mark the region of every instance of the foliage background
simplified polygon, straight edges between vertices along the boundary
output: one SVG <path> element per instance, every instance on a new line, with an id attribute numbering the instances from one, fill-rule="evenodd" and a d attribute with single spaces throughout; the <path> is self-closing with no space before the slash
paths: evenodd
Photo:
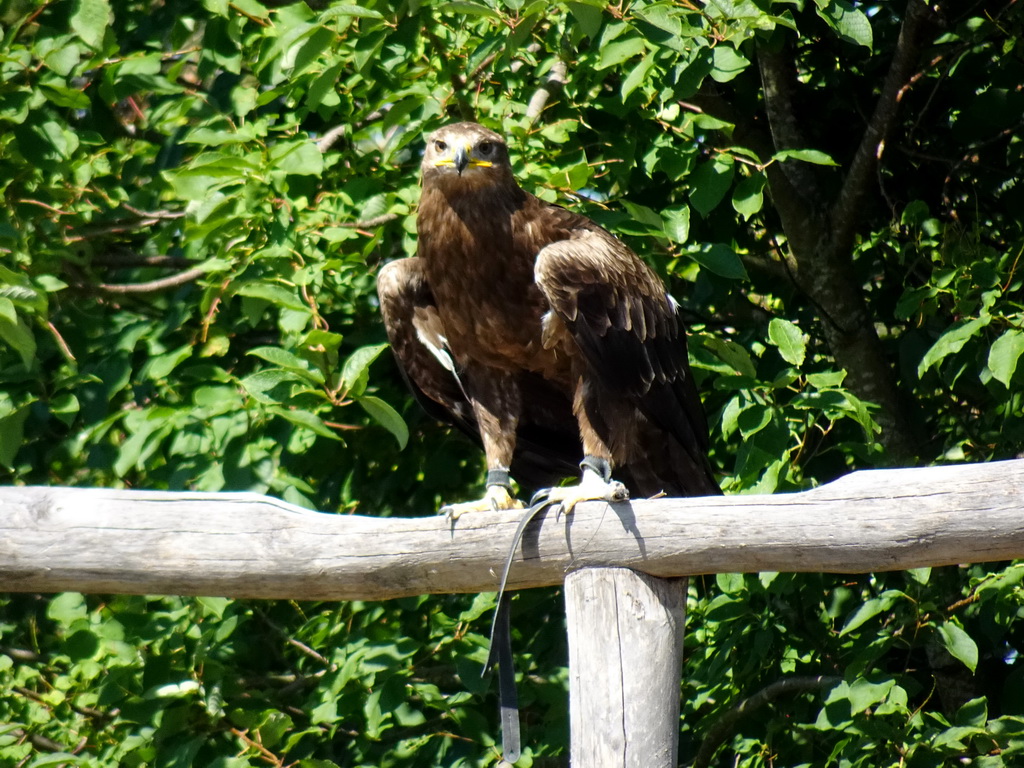
<path id="1" fill-rule="evenodd" d="M 630 242 L 663 273 L 691 316 L 691 354 L 713 427 L 713 459 L 728 493 L 805 489 L 862 466 L 1013 458 L 1022 449 L 1022 117 L 1024 105 L 1020 7 L 1014 3 L 865 3 L 848 0 L 621 2 L 288 3 L 7 0 L 0 13 L 0 483 L 261 491 L 328 512 L 419 515 L 481 490 L 478 451 L 416 411 L 383 347 L 372 282 L 382 262 L 412 252 L 420 136 L 449 119 L 478 119 L 508 134 L 524 187 L 589 214 Z M 497 763 L 495 695 L 478 675 L 493 595 L 336 604 L 66 595 L 11 595 L 0 601 L 0 763 L 29 766 L 484 766 Z M 691 583 L 680 756 L 685 765 L 852 766 L 1016 765 L 1024 748 L 1021 565 L 1004 563 L 874 575 L 727 574 Z M 558 590 L 520 593 L 513 614 L 528 748 L 520 765 L 567 764 L 566 655 Z M 734 716 L 747 697 L 757 716 Z"/>

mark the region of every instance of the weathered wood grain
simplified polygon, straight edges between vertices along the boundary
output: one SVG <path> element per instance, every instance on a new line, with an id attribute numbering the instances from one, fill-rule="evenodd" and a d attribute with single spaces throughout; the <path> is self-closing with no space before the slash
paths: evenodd
<path id="1" fill-rule="evenodd" d="M 683 644 L 686 598 L 686 579 L 657 579 L 625 568 L 588 568 L 571 572 L 564 582 L 569 647 L 571 766 L 620 766 L 624 768 L 673 768 L 677 765 Z"/>
<path id="2" fill-rule="evenodd" d="M 520 512 L 467 514 L 453 526 L 441 517 L 381 518 L 316 513 L 256 494 L 174 493 L 96 489 L 0 487 L 0 591 L 198 594 L 243 597 L 309 599 L 383 599 L 414 594 L 493 591 Z M 824 487 L 798 494 L 642 501 L 619 505 L 584 503 L 570 516 L 545 515 L 528 530 L 510 578 L 510 589 L 561 584 L 567 572 L 584 567 L 620 566 L 666 578 L 707 573 L 746 571 L 866 572 L 1024 557 L 1024 460 L 982 464 L 856 472 Z"/>

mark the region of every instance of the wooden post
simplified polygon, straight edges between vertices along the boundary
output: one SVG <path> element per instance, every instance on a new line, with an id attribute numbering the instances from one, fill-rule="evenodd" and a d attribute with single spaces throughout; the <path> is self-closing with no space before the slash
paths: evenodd
<path id="1" fill-rule="evenodd" d="M 626 568 L 586 568 L 569 573 L 564 581 L 569 649 L 570 691 L 571 765 L 577 768 L 596 766 L 620 766 L 624 768 L 673 768 L 677 765 L 683 642 L 687 579 L 659 579 Z"/>

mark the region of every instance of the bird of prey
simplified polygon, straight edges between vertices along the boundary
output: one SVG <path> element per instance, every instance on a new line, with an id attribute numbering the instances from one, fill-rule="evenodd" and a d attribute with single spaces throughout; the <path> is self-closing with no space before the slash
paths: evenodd
<path id="1" fill-rule="evenodd" d="M 516 184 L 504 138 L 477 123 L 463 122 L 445 126 L 428 136 L 422 163 L 422 193 L 417 215 L 417 256 L 395 260 L 382 268 L 376 281 L 386 330 L 397 361 L 416 398 L 431 413 L 482 442 L 488 472 L 485 498 L 441 508 L 452 518 L 473 510 L 507 509 L 522 506 L 511 493 L 510 476 L 524 486 L 547 489 L 547 500 L 568 512 L 582 500 L 624 501 L 629 494 L 687 496 L 720 494 L 707 458 L 709 428 L 688 363 L 685 333 L 678 306 L 654 271 L 620 240 L 584 216 L 539 199 Z M 570 477 L 577 484 L 555 487 Z"/>

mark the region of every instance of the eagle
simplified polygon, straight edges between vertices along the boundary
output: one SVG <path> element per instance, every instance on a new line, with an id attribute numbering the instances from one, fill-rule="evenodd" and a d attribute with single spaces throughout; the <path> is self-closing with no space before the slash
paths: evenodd
<path id="1" fill-rule="evenodd" d="M 624 501 L 631 495 L 697 496 L 720 493 L 708 459 L 708 424 L 689 365 L 685 331 L 679 307 L 655 272 L 620 240 L 587 217 L 542 200 L 522 189 L 513 175 L 506 141 L 497 133 L 471 121 L 446 125 L 428 136 L 421 166 L 421 199 L 417 210 L 417 255 L 389 262 L 378 273 L 377 288 L 386 332 L 403 376 L 425 410 L 481 442 L 488 467 L 484 498 L 445 506 L 440 510 L 454 520 L 465 512 L 519 508 L 509 479 L 541 491 L 547 503 L 559 505 L 567 513 L 584 500 Z"/>

